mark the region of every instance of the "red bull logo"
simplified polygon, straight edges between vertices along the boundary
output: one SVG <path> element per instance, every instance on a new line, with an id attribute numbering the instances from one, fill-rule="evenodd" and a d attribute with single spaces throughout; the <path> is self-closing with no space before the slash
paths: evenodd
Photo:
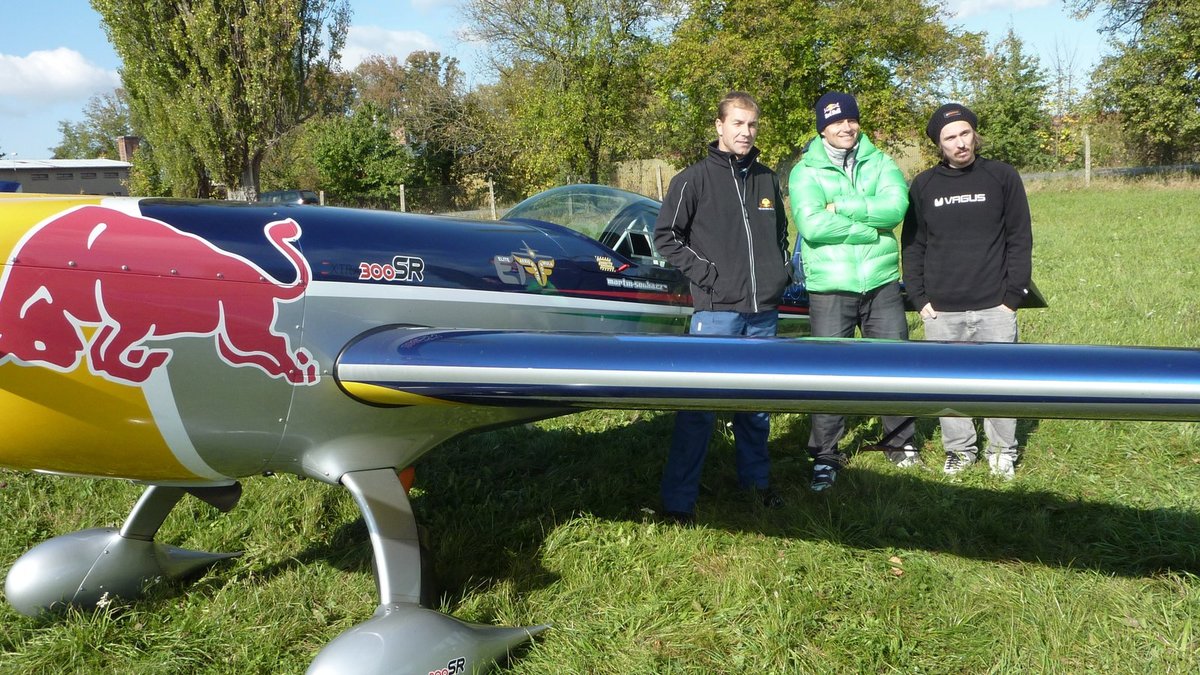
<path id="1" fill-rule="evenodd" d="M 157 343 L 180 337 L 213 337 L 217 355 L 229 366 L 257 368 L 272 377 L 304 385 L 318 381 L 318 365 L 306 349 L 292 349 L 287 335 L 274 330 L 280 304 L 300 300 L 311 278 L 310 267 L 293 243 L 302 233 L 295 220 L 286 219 L 268 223 L 263 230 L 270 243 L 294 265 L 298 276 L 292 284 L 280 283 L 248 259 L 220 249 L 203 238 L 179 230 L 163 222 L 91 204 L 58 214 L 31 229 L 14 248 L 0 282 L 0 364 L 8 360 L 70 372 L 79 367 L 85 353 L 91 373 L 122 383 L 139 385 L 170 361 L 174 350 Z"/>

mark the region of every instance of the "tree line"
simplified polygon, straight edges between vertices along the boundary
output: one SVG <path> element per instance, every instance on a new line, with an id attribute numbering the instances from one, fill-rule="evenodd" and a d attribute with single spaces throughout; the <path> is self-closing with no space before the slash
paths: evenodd
<path id="1" fill-rule="evenodd" d="M 202 0 L 91 0 L 121 61 L 122 89 L 90 100 L 81 122 L 61 122 L 55 157 L 116 157 L 115 138 L 133 134 L 143 141 L 134 159 L 133 193 L 195 197 L 289 187 L 320 188 L 336 203 L 393 206 L 401 190 L 452 186 L 460 196 L 487 183 L 503 197 L 517 198 L 566 181 L 606 182 L 623 159 L 663 158 L 680 167 L 700 157 L 711 136 L 715 102 L 729 90 L 745 90 L 759 99 L 763 121 L 758 141 L 763 161 L 778 168 L 794 162 L 815 133 L 812 104 L 826 90 L 853 92 L 864 112 L 863 129 L 888 150 L 918 144 L 928 113 L 945 100 L 962 101 L 978 112 L 987 155 L 1030 171 L 1081 167 L 1083 132 L 1089 132 L 1095 166 L 1189 162 L 1200 156 L 1200 4 L 1187 0 L 1067 0 L 1080 16 L 1099 12 L 1114 50 L 1089 73 L 1079 73 L 1071 54 L 1060 53 L 1044 65 L 1011 29 L 997 40 L 953 27 L 936 0 L 875 0 L 869 3 L 810 0 L 466 0 L 463 10 L 474 39 L 487 43 L 489 81 L 468 88 L 458 60 L 435 52 L 374 56 L 346 71 L 340 59 L 352 13 L 347 0 Z"/>

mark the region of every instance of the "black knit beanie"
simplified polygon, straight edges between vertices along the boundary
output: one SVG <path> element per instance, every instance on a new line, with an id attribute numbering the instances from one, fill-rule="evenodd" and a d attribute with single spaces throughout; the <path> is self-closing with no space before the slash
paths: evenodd
<path id="1" fill-rule="evenodd" d="M 927 125 L 926 131 L 927 135 L 935 144 L 939 144 L 940 133 L 945 126 L 956 121 L 967 121 L 973 130 L 977 130 L 977 116 L 968 108 L 958 103 L 948 103 L 938 108 L 931 117 Z"/>

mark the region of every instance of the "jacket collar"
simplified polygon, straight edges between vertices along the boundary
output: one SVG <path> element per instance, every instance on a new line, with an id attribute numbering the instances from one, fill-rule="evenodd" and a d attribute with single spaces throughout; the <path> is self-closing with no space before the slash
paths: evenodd
<path id="1" fill-rule="evenodd" d="M 728 166 L 732 163 L 736 165 L 739 161 L 737 157 L 732 153 L 720 150 L 717 141 L 713 141 L 708 144 L 709 154 L 709 158 L 717 161 L 723 166 Z M 752 146 L 751 150 L 747 154 L 744 160 L 740 160 L 747 166 L 756 161 L 761 151 L 756 146 Z"/>
<path id="2" fill-rule="evenodd" d="M 803 154 L 801 162 L 810 166 L 836 166 L 829 158 L 821 136 L 817 134 L 808 144 Z M 856 161 L 860 162 L 879 152 L 864 132 L 858 139 L 856 155 Z"/>

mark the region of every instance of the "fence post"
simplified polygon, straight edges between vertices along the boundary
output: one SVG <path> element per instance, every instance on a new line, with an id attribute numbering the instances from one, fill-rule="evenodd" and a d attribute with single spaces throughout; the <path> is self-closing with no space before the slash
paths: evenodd
<path id="1" fill-rule="evenodd" d="M 662 178 L 661 165 L 656 165 L 655 168 L 656 172 L 657 184 L 658 198 L 660 202 L 663 200 L 663 185 Z"/>
<path id="2" fill-rule="evenodd" d="M 1085 126 L 1084 133 L 1085 172 L 1085 187 L 1090 186 L 1091 176 L 1091 159 L 1090 136 L 1087 128 Z"/>
<path id="3" fill-rule="evenodd" d="M 405 185 L 401 183 L 399 187 L 400 209 L 401 212 L 406 212 L 405 193 Z"/>
<path id="4" fill-rule="evenodd" d="M 498 220 L 494 190 L 494 182 L 490 177 L 488 180 L 489 196 L 489 200 L 491 212 L 491 216 L 493 220 Z"/>

